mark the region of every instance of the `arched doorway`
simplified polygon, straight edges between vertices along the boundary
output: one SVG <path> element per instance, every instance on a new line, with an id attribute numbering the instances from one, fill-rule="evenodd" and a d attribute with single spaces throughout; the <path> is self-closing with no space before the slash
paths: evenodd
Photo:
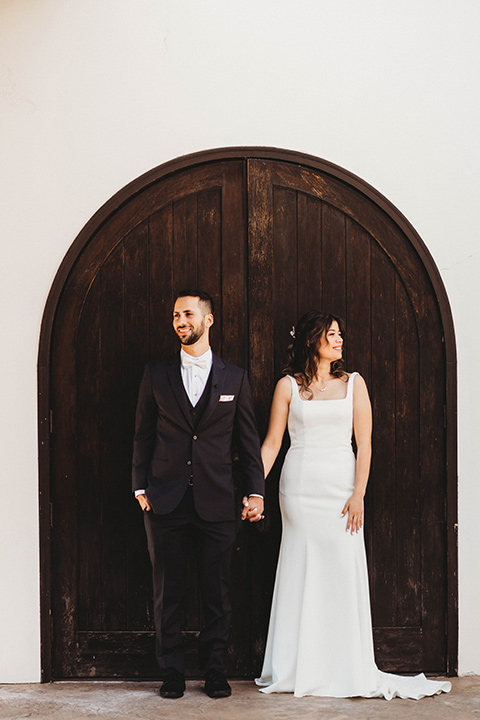
<path id="1" fill-rule="evenodd" d="M 425 246 L 404 217 L 377 192 L 345 170 L 310 156 L 275 149 L 233 148 L 194 154 L 158 167 L 122 190 L 92 218 L 70 249 L 56 277 L 44 314 L 39 357 L 43 640 L 43 677 L 155 677 L 150 577 L 141 517 L 130 493 L 130 456 L 136 393 L 145 361 L 172 352 L 171 309 L 175 291 L 186 285 L 206 286 L 215 298 L 218 309 L 211 345 L 224 358 L 249 369 L 260 431 L 265 432 L 272 389 L 284 362 L 290 327 L 305 310 L 318 306 L 344 316 L 348 325 L 347 368 L 361 371 L 370 387 L 375 416 L 374 457 L 367 501 L 367 538 L 377 659 L 382 670 L 454 672 L 456 667 L 456 558 L 455 345 L 449 306 L 439 274 Z M 243 527 L 233 559 L 233 624 L 229 675 L 247 678 L 258 671 L 266 630 L 280 528 L 276 495 L 279 467 L 269 480 L 269 531 Z M 185 613 L 187 648 L 196 635 L 199 611 L 193 580 Z M 245 574 L 256 563 L 255 582 Z M 191 652 L 190 674 L 198 672 Z"/>

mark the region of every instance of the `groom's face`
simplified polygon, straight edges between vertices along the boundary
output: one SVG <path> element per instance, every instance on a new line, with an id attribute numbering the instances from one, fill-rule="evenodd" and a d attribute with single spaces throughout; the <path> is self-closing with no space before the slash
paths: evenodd
<path id="1" fill-rule="evenodd" d="M 202 338 L 206 331 L 213 321 L 213 316 L 204 313 L 205 307 L 198 297 L 181 297 L 176 300 L 173 315 L 173 326 L 176 333 L 183 345 L 192 345 Z"/>

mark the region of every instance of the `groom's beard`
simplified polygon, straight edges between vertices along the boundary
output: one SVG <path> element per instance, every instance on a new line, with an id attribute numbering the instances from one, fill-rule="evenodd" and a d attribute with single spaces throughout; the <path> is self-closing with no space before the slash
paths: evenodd
<path id="1" fill-rule="evenodd" d="M 191 345 L 196 343 L 205 333 L 206 328 L 205 327 L 205 319 L 203 319 L 199 327 L 192 329 L 191 333 L 184 337 L 179 336 L 180 341 L 182 345 Z"/>

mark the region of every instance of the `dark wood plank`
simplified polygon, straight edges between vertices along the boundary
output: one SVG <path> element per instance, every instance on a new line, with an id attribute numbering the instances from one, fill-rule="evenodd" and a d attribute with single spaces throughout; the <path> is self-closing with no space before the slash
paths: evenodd
<path id="1" fill-rule="evenodd" d="M 422 580 L 421 553 L 420 491 L 421 485 L 419 447 L 419 437 L 420 433 L 418 396 L 419 392 L 419 372 L 418 337 L 414 315 L 403 284 L 397 276 L 396 283 L 396 321 L 395 325 L 396 337 L 396 417 L 395 421 L 397 494 L 397 545 L 398 623 L 403 626 L 421 625 L 422 620 L 421 593 Z"/>
<path id="2" fill-rule="evenodd" d="M 273 298 L 274 294 L 273 260 L 274 256 L 273 243 L 273 190 L 265 163 L 251 160 L 248 164 L 248 182 L 249 212 L 248 220 L 249 266 L 249 316 L 250 338 L 249 371 L 257 419 L 261 435 L 265 434 L 267 428 L 269 412 L 269 398 L 274 385 L 275 368 L 274 363 L 275 352 L 273 332 L 265 332 L 265 320 L 271 321 L 274 316 Z"/>
<path id="3" fill-rule="evenodd" d="M 142 357 L 147 361 L 152 361 L 172 354 L 177 347 L 177 343 L 172 326 L 174 293 L 180 289 L 176 287 L 177 281 L 174 276 L 173 206 L 168 204 L 149 217 L 148 258 L 148 318 L 149 322 L 148 335 L 148 340 L 146 344 L 147 356 L 142 351 Z"/>
<path id="4" fill-rule="evenodd" d="M 383 672 L 406 673 L 416 673 L 425 671 L 424 650 L 424 640 L 422 628 L 418 627 L 403 627 L 379 628 L 374 630 L 374 648 L 378 666 Z"/>
<path id="5" fill-rule="evenodd" d="M 297 195 L 295 191 L 276 186 L 273 190 L 273 205 L 274 251 L 273 255 L 274 293 L 273 303 L 275 315 L 273 324 L 274 344 L 274 379 L 278 380 L 285 366 L 287 357 L 287 348 L 291 341 L 290 330 L 297 323 L 298 315 L 297 290 L 298 286 L 297 251 Z M 267 316 L 264 325 L 269 325 Z"/>
<path id="6" fill-rule="evenodd" d="M 51 471 L 52 475 L 50 516 L 52 544 L 52 651 L 52 677 L 75 676 L 77 655 L 75 642 L 77 595 L 77 488 L 75 406 L 76 396 L 76 384 L 75 339 L 73 331 L 78 325 L 79 298 L 74 290 L 67 293 L 65 300 L 58 309 L 52 333 L 52 356 L 54 360 L 51 367 Z"/>
<path id="7" fill-rule="evenodd" d="M 346 336 L 344 346 L 344 352 L 346 368 L 350 371 L 357 371 L 363 376 L 370 389 L 372 383 L 371 364 L 371 322 L 372 300 L 371 237 L 361 226 L 347 218 L 346 225 L 346 306 L 345 316 L 346 328 Z"/>
<path id="8" fill-rule="evenodd" d="M 346 288 L 345 265 L 346 246 L 345 227 L 345 216 L 330 205 L 324 205 L 322 216 L 322 310 L 345 318 L 346 310 Z"/>
<path id="9" fill-rule="evenodd" d="M 126 619 L 126 559 L 125 508 L 131 500 L 130 476 L 124 419 L 126 402 L 124 324 L 124 249 L 122 241 L 101 268 L 101 299 L 100 316 L 101 350 L 100 392 L 102 400 L 100 417 L 92 414 L 92 431 L 96 433 L 99 442 L 98 451 L 100 455 L 100 481 L 97 497 L 91 497 L 91 503 L 100 502 L 102 509 L 102 541 L 100 551 L 102 558 L 102 573 L 99 579 L 103 593 L 104 629 L 113 630 L 124 630 Z"/>
<path id="10" fill-rule="evenodd" d="M 323 281 L 322 264 L 322 204 L 320 200 L 305 193 L 297 192 L 297 220 L 298 272 L 297 292 L 298 298 L 298 316 L 300 317 L 309 310 L 322 309 L 322 285 Z"/>
<path id="11" fill-rule="evenodd" d="M 222 266 L 221 287 L 223 358 L 243 368 L 248 368 L 249 356 L 248 331 L 247 255 L 245 188 L 246 179 L 243 163 L 230 163 L 223 166 L 222 219 Z"/>
<path id="12" fill-rule="evenodd" d="M 158 678 L 158 667 L 155 656 L 155 645 L 154 632 L 102 632 L 82 631 L 77 634 L 78 650 L 77 677 L 84 678 Z"/>
<path id="13" fill-rule="evenodd" d="M 215 321 L 210 334 L 211 345 L 219 356 L 223 358 L 222 286 L 223 281 L 222 262 L 222 192 L 218 187 L 199 193 L 197 200 L 198 206 L 198 246 L 197 250 L 198 260 L 198 285 L 201 289 L 205 289 L 213 298 L 215 302 Z"/>
<path id="14" fill-rule="evenodd" d="M 425 295 L 419 304 L 418 321 L 420 342 L 420 419 L 422 431 L 420 437 L 420 448 L 422 488 L 421 503 L 421 523 L 424 534 L 422 546 L 423 605 L 425 621 L 425 657 L 428 671 L 438 671 L 446 651 L 446 629 L 447 567 L 446 527 L 445 438 L 445 423 L 439 421 L 445 414 L 445 366 L 442 354 L 432 352 L 438 332 L 438 310 L 431 296 Z"/>
<path id="15" fill-rule="evenodd" d="M 100 277 L 98 275 L 91 286 L 84 305 L 78 331 L 76 354 L 77 377 L 76 430 L 78 469 L 77 487 L 78 491 L 77 515 L 78 529 L 78 584 L 77 625 L 79 629 L 101 630 L 104 626 L 104 612 L 102 586 L 98 579 L 102 577 L 102 508 L 100 500 L 101 494 L 101 461 L 98 444 L 98 428 L 97 421 L 103 401 L 100 385 L 101 369 L 101 330 L 100 323 L 101 289 Z"/>
<path id="16" fill-rule="evenodd" d="M 155 656 L 155 647 L 154 632 L 80 632 L 77 636 L 78 648 L 77 677 L 98 679 L 107 678 L 143 678 L 147 679 L 158 678 L 159 672 Z M 191 668 L 195 665 L 197 652 L 198 632 L 184 632 L 182 636 L 187 667 Z M 186 676 L 190 678 L 203 679 L 204 674 L 200 669 L 186 670 Z"/>
<path id="17" fill-rule="evenodd" d="M 372 381 L 371 394 L 374 424 L 372 462 L 369 491 L 373 495 L 372 514 L 374 552 L 370 568 L 373 578 L 373 623 L 375 627 L 391 627 L 396 625 L 397 588 L 396 583 L 396 539 L 397 535 L 396 512 L 395 424 L 395 278 L 392 266 L 385 254 L 377 245 L 373 245 L 371 260 L 372 294 L 372 320 L 371 343 Z"/>
<path id="18" fill-rule="evenodd" d="M 197 215 L 197 195 L 193 193 L 181 198 L 174 203 L 173 217 L 174 239 L 175 252 L 173 258 L 173 275 L 176 292 L 189 287 L 196 288 L 198 283 L 198 271 L 197 256 L 198 252 Z"/>
<path id="19" fill-rule="evenodd" d="M 133 442 L 135 414 L 139 385 L 148 356 L 149 343 L 149 223 L 147 219 L 131 231 L 124 240 L 124 323 L 125 381 L 126 385 L 125 400 L 125 464 L 128 469 L 131 464 L 131 454 Z M 147 554 L 143 514 L 132 493 L 126 502 L 125 513 L 126 557 L 126 605 L 127 611 L 126 626 L 134 632 L 153 628 L 152 588 L 150 562 Z M 168 243 L 165 252 L 168 257 Z"/>

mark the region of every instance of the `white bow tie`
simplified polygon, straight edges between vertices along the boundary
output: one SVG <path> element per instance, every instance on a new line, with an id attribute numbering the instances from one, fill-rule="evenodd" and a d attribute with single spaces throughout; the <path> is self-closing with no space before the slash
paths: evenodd
<path id="1" fill-rule="evenodd" d="M 187 369 L 191 367 L 197 367 L 203 369 L 207 369 L 209 366 L 209 362 L 207 358 L 201 358 L 203 357 L 198 358 L 190 356 L 189 358 L 182 358 L 182 364 L 184 369 Z"/>

